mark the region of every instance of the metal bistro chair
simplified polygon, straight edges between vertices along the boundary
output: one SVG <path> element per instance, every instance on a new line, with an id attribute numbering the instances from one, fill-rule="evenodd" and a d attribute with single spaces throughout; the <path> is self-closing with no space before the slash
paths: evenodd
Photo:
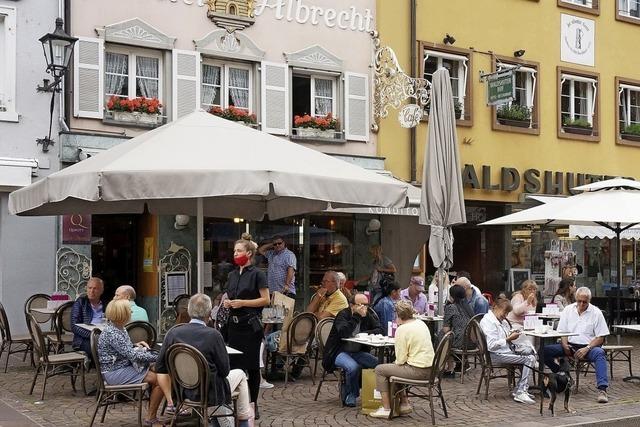
<path id="1" fill-rule="evenodd" d="M 510 389 L 515 386 L 515 370 L 521 365 L 496 363 L 492 362 L 488 348 L 485 335 L 478 322 L 472 319 L 472 324 L 478 339 L 477 343 L 478 345 L 482 370 L 476 394 L 479 394 L 484 381 L 485 384 L 485 399 L 488 399 L 489 384 L 492 379 L 503 378 L 507 378 Z"/>
<path id="2" fill-rule="evenodd" d="M 390 420 L 399 409 L 395 407 L 400 401 L 399 397 L 401 393 L 406 392 L 408 396 L 411 396 L 429 400 L 431 420 L 433 425 L 435 425 L 435 417 L 433 401 L 435 391 L 435 397 L 439 397 L 445 418 L 449 418 L 441 386 L 441 379 L 445 364 L 449 354 L 453 332 L 450 331 L 444 335 L 436 350 L 432 366 L 428 378 L 418 380 L 393 376 L 389 378 L 390 385 L 392 390 L 395 384 L 401 385 L 393 394 L 391 409 L 389 417 Z M 411 388 L 428 388 L 427 394 L 414 392 Z"/>
<path id="3" fill-rule="evenodd" d="M 135 321 L 126 325 L 125 327 L 132 342 L 135 343 L 142 341 L 144 341 L 148 344 L 150 348 L 154 348 L 157 340 L 157 334 L 155 329 L 149 322 L 141 321 Z"/>
<path id="4" fill-rule="evenodd" d="M 203 427 L 207 427 L 211 418 L 234 416 L 236 426 L 238 425 L 237 414 L 237 392 L 232 394 L 232 407 L 227 404 L 218 405 L 213 412 L 217 412 L 222 407 L 232 410 L 232 414 L 208 415 L 209 365 L 202 353 L 194 347 L 184 343 L 177 343 L 170 346 L 167 352 L 167 363 L 173 389 L 178 403 L 170 424 L 175 427 L 178 414 L 183 410 L 191 408 L 198 416 Z M 198 395 L 198 401 L 185 396 L 187 390 L 191 396 Z"/>
<path id="5" fill-rule="evenodd" d="M 26 360 L 27 353 L 30 353 L 32 364 L 34 363 L 33 358 L 33 349 L 32 340 L 29 334 L 17 335 L 12 335 L 4 306 L 0 302 L 0 334 L 3 342 L 0 345 L 0 359 L 6 347 L 7 351 L 7 355 L 4 372 L 7 372 L 9 358 L 11 354 L 24 353 L 23 362 Z M 17 348 L 12 350 L 12 346 L 20 346 Z"/>
<path id="6" fill-rule="evenodd" d="M 98 342 L 101 331 L 97 328 L 92 330 L 90 338 L 92 356 L 94 360 L 98 377 L 98 396 L 96 406 L 91 420 L 90 427 L 93 426 L 96 416 L 100 408 L 104 408 L 100 422 L 104 423 L 105 416 L 109 405 L 115 405 L 121 403 L 127 403 L 136 402 L 138 410 L 138 425 L 142 426 L 142 403 L 144 392 L 148 389 L 149 384 L 145 382 L 132 384 L 120 385 L 108 385 L 105 381 L 102 374 L 101 369 L 98 352 Z"/>
<path id="7" fill-rule="evenodd" d="M 73 332 L 71 326 L 71 315 L 74 303 L 71 301 L 59 306 L 53 317 L 53 323 L 55 335 L 48 336 L 49 343 L 54 347 L 55 353 L 60 353 L 64 351 L 65 347 L 72 344 L 73 338 Z"/>
<path id="8" fill-rule="evenodd" d="M 44 375 L 44 380 L 42 389 L 41 400 L 44 400 L 45 391 L 48 378 L 59 375 L 66 375 L 70 376 L 72 389 L 76 391 L 75 383 L 78 375 L 81 375 L 82 386 L 83 392 L 86 394 L 84 361 L 85 363 L 85 354 L 78 352 L 72 352 L 49 355 L 48 346 L 45 345 L 44 336 L 34 316 L 28 315 L 27 322 L 33 344 L 34 352 L 36 356 L 36 368 L 29 394 L 32 395 L 40 371 L 42 370 Z"/>
<path id="9" fill-rule="evenodd" d="M 313 339 L 317 322 L 316 316 L 312 313 L 305 312 L 297 315 L 293 318 L 287 329 L 287 337 L 285 352 L 277 351 L 277 355 L 284 357 L 285 383 L 284 387 L 286 388 L 290 369 L 298 360 L 302 360 L 304 364 L 303 368 L 308 368 L 312 378 L 313 385 L 315 385 L 315 379 L 309 356 L 310 346 Z"/>
<path id="10" fill-rule="evenodd" d="M 459 360 L 461 364 L 461 383 L 464 383 L 464 376 L 468 366 L 470 367 L 469 357 L 474 358 L 474 366 L 476 366 L 478 360 L 481 356 L 480 350 L 478 346 L 478 336 L 472 322 L 477 322 L 484 314 L 479 314 L 470 319 L 465 327 L 463 344 L 462 348 L 452 348 L 451 353 L 454 358 Z"/>
<path id="11" fill-rule="evenodd" d="M 319 321 L 316 327 L 316 337 L 318 346 L 316 356 L 316 369 L 320 356 L 324 355 L 324 348 L 325 346 L 334 322 L 334 318 L 326 318 Z M 340 368 L 336 367 L 334 372 L 337 372 L 338 390 L 338 394 L 342 407 L 344 403 L 342 399 L 342 388 L 345 381 L 344 371 Z M 314 401 L 317 401 L 322 385 L 326 381 L 329 374 L 323 368 L 323 373 L 316 390 Z"/>
<path id="12" fill-rule="evenodd" d="M 32 315 L 38 324 L 41 325 L 51 321 L 49 330 L 42 330 L 44 336 L 47 337 L 56 335 L 54 328 L 52 315 L 35 312 L 31 309 L 38 308 L 47 308 L 47 303 L 51 298 L 49 295 L 40 293 L 31 296 L 25 301 L 24 310 L 26 320 L 29 315 Z"/>

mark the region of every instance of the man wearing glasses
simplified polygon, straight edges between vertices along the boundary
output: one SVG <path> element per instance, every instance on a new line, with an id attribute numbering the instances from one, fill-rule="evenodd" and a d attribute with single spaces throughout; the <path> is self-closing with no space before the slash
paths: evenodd
<path id="1" fill-rule="evenodd" d="M 591 290 L 586 287 L 581 287 L 576 290 L 575 298 L 576 302 L 564 308 L 560 316 L 558 331 L 574 332 L 579 335 L 561 338 L 561 344 L 548 345 L 544 347 L 544 362 L 554 373 L 560 369 L 554 359 L 565 356 L 571 359 L 586 360 L 595 365 L 596 380 L 598 392 L 597 397 L 597 403 L 608 403 L 607 389 L 608 385 L 608 367 L 606 354 L 602 347 L 605 338 L 609 333 L 605 318 L 599 308 L 590 303 L 591 297 Z"/>
<path id="2" fill-rule="evenodd" d="M 314 313 L 318 319 L 334 317 L 342 310 L 349 307 L 346 296 L 338 290 L 339 278 L 338 273 L 334 271 L 328 271 L 324 274 L 321 286 L 314 295 L 307 307 L 306 312 Z"/>
<path id="3" fill-rule="evenodd" d="M 363 294 L 356 294 L 351 301 L 350 307 L 342 310 L 337 314 L 324 349 L 323 364 L 324 369 L 328 372 L 333 372 L 337 366 L 345 371 L 345 385 L 342 389 L 342 400 L 347 407 L 355 407 L 359 395 L 361 370 L 375 367 L 378 363 L 378 359 L 370 353 L 362 350 L 360 344 L 344 341 L 343 338 L 355 337 L 358 333 L 381 334 L 382 330 L 378 321 L 372 314 L 369 305 L 368 297 Z"/>
<path id="4" fill-rule="evenodd" d="M 295 282 L 295 273 L 297 266 L 297 260 L 295 254 L 287 248 L 284 239 L 280 236 L 275 236 L 271 243 L 266 244 L 258 248 L 258 252 L 267 258 L 268 264 L 267 277 L 267 281 L 270 293 L 277 291 L 282 293 L 290 297 L 295 298 L 296 293 Z"/>

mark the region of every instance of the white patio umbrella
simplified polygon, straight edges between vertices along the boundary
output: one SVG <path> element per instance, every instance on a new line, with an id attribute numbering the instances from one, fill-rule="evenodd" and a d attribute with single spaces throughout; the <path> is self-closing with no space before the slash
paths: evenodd
<path id="1" fill-rule="evenodd" d="M 187 214 L 197 216 L 198 248 L 198 286 L 201 291 L 203 258 L 202 237 L 204 215 L 219 217 L 237 217 L 260 220 L 266 214 L 271 219 L 324 210 L 333 207 L 369 206 L 404 207 L 408 202 L 406 184 L 291 142 L 200 111 L 141 135 L 106 151 L 46 177 L 39 181 L 10 194 L 9 209 L 11 213 L 21 215 L 51 215 L 81 213 L 142 213 L 146 207 L 152 214 Z"/>
<path id="2" fill-rule="evenodd" d="M 620 269 L 621 265 L 620 242 L 621 233 L 635 225 L 640 224 L 640 183 L 629 179 L 615 178 L 573 188 L 584 192 L 568 197 L 498 218 L 485 222 L 479 225 L 504 225 L 527 224 L 566 225 L 600 226 L 611 231 L 616 236 L 617 250 L 617 291 L 618 321 L 620 314 Z"/>
<path id="3" fill-rule="evenodd" d="M 429 252 L 437 271 L 439 287 L 439 295 L 444 295 L 444 271 L 449 269 L 453 264 L 453 237 L 451 226 L 466 222 L 466 217 L 459 161 L 454 103 L 448 69 L 440 68 L 433 75 L 431 90 L 427 147 L 425 151 L 419 221 L 421 225 L 430 225 Z M 438 298 L 438 312 L 442 314 L 443 298 Z"/>

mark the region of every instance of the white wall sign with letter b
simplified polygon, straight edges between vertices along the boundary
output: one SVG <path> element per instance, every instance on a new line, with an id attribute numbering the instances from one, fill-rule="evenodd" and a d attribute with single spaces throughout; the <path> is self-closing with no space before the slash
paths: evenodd
<path id="1" fill-rule="evenodd" d="M 584 65 L 595 66 L 595 22 L 592 20 L 565 14 L 561 14 L 561 61 Z"/>

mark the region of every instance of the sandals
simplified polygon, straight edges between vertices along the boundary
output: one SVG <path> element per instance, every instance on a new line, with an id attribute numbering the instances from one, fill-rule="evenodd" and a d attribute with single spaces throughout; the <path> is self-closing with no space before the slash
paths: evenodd
<path id="1" fill-rule="evenodd" d="M 176 411 L 176 409 L 174 405 L 167 405 L 167 407 L 165 409 L 165 413 L 170 415 L 174 415 Z M 184 409 L 182 410 L 181 410 L 179 415 L 182 416 L 187 416 L 191 414 L 191 409 Z"/>
<path id="2" fill-rule="evenodd" d="M 166 422 L 162 420 L 161 420 L 156 417 L 157 418 L 146 420 L 148 419 L 143 420 L 143 426 L 146 427 L 152 427 L 155 425 L 159 424 L 163 426 L 167 425 L 166 424 Z"/>

